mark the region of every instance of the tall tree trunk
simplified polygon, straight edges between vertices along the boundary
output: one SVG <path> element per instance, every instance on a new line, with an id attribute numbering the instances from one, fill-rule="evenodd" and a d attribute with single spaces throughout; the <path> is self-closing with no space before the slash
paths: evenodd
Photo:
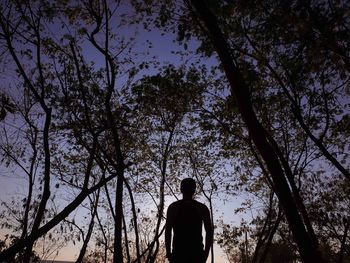
<path id="1" fill-rule="evenodd" d="M 296 242 L 302 259 L 304 263 L 319 262 L 323 262 L 322 258 L 311 238 L 304 225 L 292 196 L 289 186 L 277 155 L 268 140 L 266 131 L 258 120 L 252 106 L 250 98 L 249 88 L 244 81 L 242 76 L 234 62 L 228 45 L 214 15 L 209 9 L 204 1 L 196 0 L 191 0 L 190 2 L 197 12 L 201 21 L 202 21 L 208 31 L 209 36 L 223 66 L 227 78 L 230 84 L 232 94 L 234 95 L 241 115 L 250 133 L 251 137 L 266 165 L 271 175 L 275 188 L 276 193 L 279 199 Z"/>
<path id="2" fill-rule="evenodd" d="M 125 214 L 123 214 L 123 222 L 124 238 L 125 246 L 127 261 L 127 263 L 131 263 L 130 253 L 129 248 L 129 243 L 127 227 L 125 219 Z"/>
<path id="3" fill-rule="evenodd" d="M 123 263 L 122 239 L 122 227 L 123 207 L 122 209 L 123 201 L 123 175 L 124 171 L 120 171 L 118 175 L 116 188 L 115 207 L 115 218 L 114 239 L 114 248 L 113 263 Z"/>
<path id="4" fill-rule="evenodd" d="M 135 203 L 132 190 L 126 179 L 124 182 L 129 194 L 131 204 L 131 208 L 133 216 L 133 221 L 135 236 L 136 257 L 136 259 L 137 263 L 141 263 L 141 259 L 140 244 L 138 226 L 137 215 Z"/>

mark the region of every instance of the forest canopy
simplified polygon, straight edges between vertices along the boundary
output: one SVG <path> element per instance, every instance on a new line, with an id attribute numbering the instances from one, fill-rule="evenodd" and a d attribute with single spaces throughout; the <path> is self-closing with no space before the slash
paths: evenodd
<path id="1" fill-rule="evenodd" d="M 209 258 L 210 262 L 327 262 L 348 263 L 350 256 L 350 144 L 350 2 L 344 1 L 166 0 L 162 1 L 110 0 L 5 0 L 0 2 L 0 72 L 2 81 L 0 89 L 0 228 L 0 262 L 38 262 L 42 259 L 60 258 L 60 249 L 74 245 L 78 251 L 74 262 L 165 262 L 164 225 L 168 203 L 181 198 L 179 184 L 183 178 L 192 177 L 197 183 L 196 199 L 208 205 L 214 227 L 215 243 Z"/>

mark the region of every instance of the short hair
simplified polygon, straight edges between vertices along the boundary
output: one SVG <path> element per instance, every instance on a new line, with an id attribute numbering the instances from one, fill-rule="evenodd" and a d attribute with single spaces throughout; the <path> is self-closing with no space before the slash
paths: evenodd
<path id="1" fill-rule="evenodd" d="M 189 194 L 193 195 L 195 193 L 196 187 L 196 183 L 194 179 L 190 178 L 186 178 L 182 180 L 181 183 L 180 187 L 181 193 L 185 194 Z"/>

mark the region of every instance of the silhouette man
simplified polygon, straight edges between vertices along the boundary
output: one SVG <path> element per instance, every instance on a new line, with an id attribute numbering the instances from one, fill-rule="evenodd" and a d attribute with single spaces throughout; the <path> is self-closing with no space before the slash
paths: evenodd
<path id="1" fill-rule="evenodd" d="M 208 257 L 213 241 L 213 229 L 208 208 L 203 204 L 192 199 L 196 188 L 196 182 L 191 178 L 187 178 L 181 181 L 181 191 L 183 195 L 183 199 L 175 202 L 170 205 L 167 211 L 167 215 L 165 233 L 165 237 L 166 255 L 170 263 L 205 263 Z M 203 251 L 202 223 L 204 224 L 206 234 L 205 243 L 205 247 Z M 173 230 L 173 240 L 171 242 L 172 234 Z M 172 251 L 171 248 L 171 244 L 172 242 Z"/>

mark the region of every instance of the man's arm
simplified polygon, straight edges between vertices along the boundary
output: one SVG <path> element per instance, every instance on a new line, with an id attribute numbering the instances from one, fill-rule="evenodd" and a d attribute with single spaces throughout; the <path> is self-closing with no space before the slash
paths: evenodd
<path id="1" fill-rule="evenodd" d="M 213 243 L 213 227 L 211 221 L 209 209 L 205 206 L 204 212 L 203 215 L 203 220 L 206 234 L 205 243 L 205 248 L 204 253 L 205 259 L 204 257 L 204 262 L 206 261 L 209 255 L 209 253 Z"/>
<path id="2" fill-rule="evenodd" d="M 167 213 L 165 229 L 165 240 L 166 254 L 166 258 L 167 256 L 168 260 L 171 255 L 171 240 L 172 236 L 173 220 L 173 208 L 171 204 L 168 208 Z"/>

